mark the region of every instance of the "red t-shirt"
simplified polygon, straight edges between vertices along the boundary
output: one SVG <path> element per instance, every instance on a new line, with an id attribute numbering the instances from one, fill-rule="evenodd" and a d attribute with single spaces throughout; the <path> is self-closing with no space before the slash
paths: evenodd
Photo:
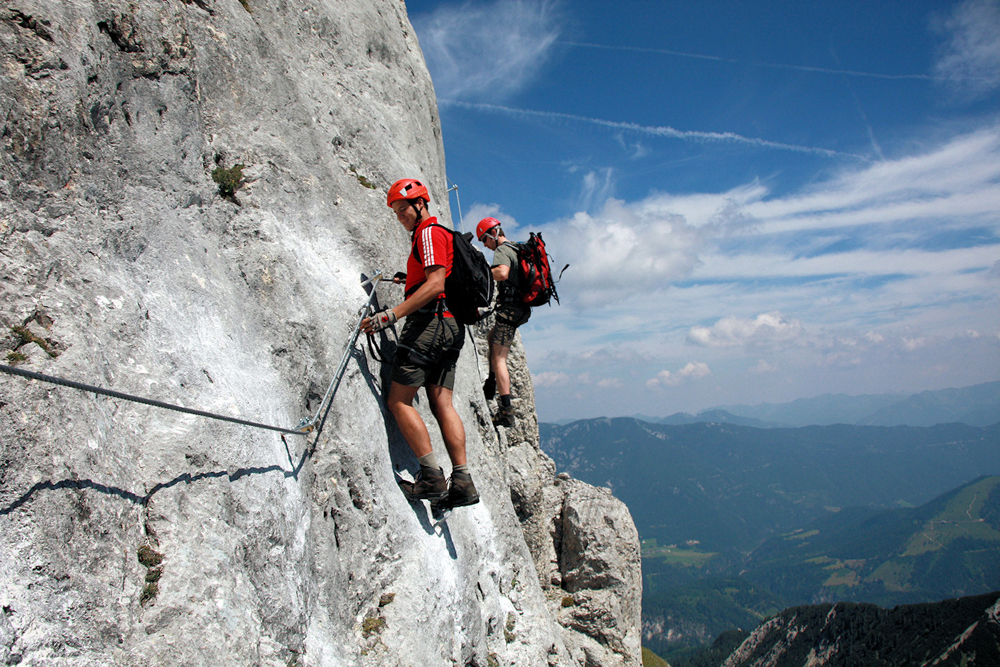
<path id="1" fill-rule="evenodd" d="M 453 250 L 451 232 L 438 224 L 436 217 L 429 217 L 417 225 L 412 235 L 412 249 L 407 261 L 407 276 L 405 284 L 405 298 L 409 299 L 426 280 L 425 268 L 436 266 L 441 266 L 445 268 L 447 277 L 452 272 Z M 442 290 L 436 299 L 444 299 L 445 294 Z M 446 316 L 451 316 L 451 312 L 445 311 Z"/>

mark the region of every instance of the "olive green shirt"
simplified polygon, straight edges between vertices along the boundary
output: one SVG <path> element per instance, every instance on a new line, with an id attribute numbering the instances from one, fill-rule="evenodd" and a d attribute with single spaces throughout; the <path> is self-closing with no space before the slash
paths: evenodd
<path id="1" fill-rule="evenodd" d="M 520 300 L 518 294 L 520 274 L 520 263 L 516 246 L 508 240 L 494 250 L 492 266 L 508 266 L 510 270 L 507 280 L 498 282 L 499 289 L 498 302 L 502 304 Z"/>

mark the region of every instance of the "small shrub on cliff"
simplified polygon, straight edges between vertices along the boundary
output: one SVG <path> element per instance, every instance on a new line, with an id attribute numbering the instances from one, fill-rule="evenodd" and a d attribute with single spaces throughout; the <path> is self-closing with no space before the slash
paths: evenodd
<path id="1" fill-rule="evenodd" d="M 385 628 L 386 624 L 385 619 L 380 617 L 369 617 L 364 619 L 362 626 L 362 631 L 364 636 L 367 637 L 374 633 L 380 633 Z"/>
<path id="2" fill-rule="evenodd" d="M 7 352 L 6 359 L 8 364 L 13 366 L 28 359 L 27 355 L 21 352 L 14 350 Z"/>
<path id="3" fill-rule="evenodd" d="M 139 563 L 148 568 L 152 568 L 158 566 L 162 562 L 163 556 L 147 545 L 142 545 L 137 551 L 137 556 Z"/>
<path id="4" fill-rule="evenodd" d="M 363 175 L 358 173 L 355 166 L 351 165 L 349 169 L 355 176 L 359 183 L 365 187 L 369 189 L 376 189 L 376 186 L 368 178 Z"/>
<path id="5" fill-rule="evenodd" d="M 245 184 L 242 170 L 245 165 L 237 164 L 229 169 L 219 166 L 212 170 L 212 178 L 218 185 L 218 193 L 224 198 L 238 203 L 235 196 L 236 191 Z"/>

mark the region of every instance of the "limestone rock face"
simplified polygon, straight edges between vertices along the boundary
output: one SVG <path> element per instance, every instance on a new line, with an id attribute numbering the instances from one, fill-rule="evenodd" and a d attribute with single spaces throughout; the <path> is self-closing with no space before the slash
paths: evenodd
<path id="1" fill-rule="evenodd" d="M 629 631 L 638 624 L 638 571 L 603 576 L 615 543 L 631 567 L 626 520 L 608 495 L 563 481 L 540 450 L 526 365 L 517 392 L 520 418 L 535 440 L 496 434 L 480 389 L 484 362 L 467 341 L 454 400 L 467 429 L 470 464 L 483 501 L 437 522 L 425 504 L 406 503 L 395 479 L 412 475 L 417 464 L 383 404 L 389 370 L 349 340 L 367 297 L 361 276 L 404 269 L 410 239 L 385 206 L 385 188 L 398 177 L 418 176 L 430 187 L 433 212 L 450 225 L 440 127 L 433 88 L 403 3 L 394 0 L 282 1 L 236 0 L 17 0 L 0 6 L 0 335 L 1 363 L 189 408 L 285 428 L 315 414 L 343 359 L 347 369 L 321 430 L 302 436 L 243 426 L 3 374 L 0 385 L 0 663 L 30 665 L 638 665 L 639 648 Z M 382 304 L 402 300 L 401 288 L 386 283 L 376 288 Z M 560 544 L 568 530 L 582 552 L 569 557 Z M 620 530 L 617 544 L 603 527 L 603 511 Z M 562 608 L 562 576 L 575 606 Z M 435 449 L 447 460 L 438 432 L 431 428 Z M 375 341 L 391 352 L 392 334 Z"/>
<path id="2" fill-rule="evenodd" d="M 641 566 L 638 534 L 628 508 L 607 489 L 594 488 L 561 472 L 556 476 L 554 463 L 540 448 L 532 385 L 521 339 L 518 333 L 508 358 L 517 424 L 511 429 L 501 429 L 506 454 L 512 503 L 522 525 L 548 605 L 563 628 L 562 639 L 575 660 L 582 665 L 641 665 Z M 485 335 L 477 336 L 482 353 L 486 353 Z M 488 322 L 479 328 L 482 335 L 488 330 Z"/>

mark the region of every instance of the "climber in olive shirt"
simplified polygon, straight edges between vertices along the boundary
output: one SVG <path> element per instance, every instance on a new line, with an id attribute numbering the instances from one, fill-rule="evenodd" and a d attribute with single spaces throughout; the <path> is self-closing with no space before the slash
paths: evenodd
<path id="1" fill-rule="evenodd" d="M 410 500 L 426 499 L 453 507 L 479 503 L 479 496 L 467 468 L 465 428 L 452 402 L 456 366 L 465 338 L 465 330 L 448 310 L 444 298 L 445 277 L 452 271 L 452 235 L 427 211 L 430 198 L 426 185 L 415 179 L 400 179 L 389 188 L 387 200 L 398 220 L 411 235 L 411 251 L 408 257 L 404 301 L 393 308 L 380 311 L 362 320 L 361 327 L 368 334 L 391 327 L 399 318 L 406 317 L 394 359 L 387 405 L 421 467 L 413 482 L 403 481 L 399 485 Z M 452 466 L 450 485 L 436 459 L 427 427 L 413 403 L 420 386 L 425 386 L 433 415 L 438 423 Z"/>
<path id="2" fill-rule="evenodd" d="M 510 394 L 510 378 L 506 360 L 517 328 L 526 323 L 531 316 L 531 308 L 523 301 L 519 288 L 519 259 L 516 245 L 506 239 L 499 221 L 490 216 L 480 221 L 476 229 L 477 238 L 489 249 L 494 251 L 492 266 L 493 277 L 499 285 L 495 325 L 488 335 L 489 346 L 490 372 L 484 386 L 484 392 L 489 400 L 499 390 L 498 411 L 493 417 L 493 424 L 506 427 L 514 427 L 515 421 Z"/>

